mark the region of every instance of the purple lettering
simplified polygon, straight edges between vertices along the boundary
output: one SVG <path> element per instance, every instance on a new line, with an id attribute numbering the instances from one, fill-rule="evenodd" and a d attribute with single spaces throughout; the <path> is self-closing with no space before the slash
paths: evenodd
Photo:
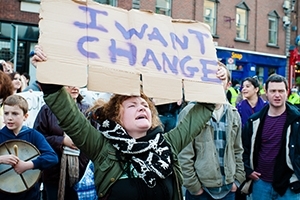
<path id="1" fill-rule="evenodd" d="M 99 30 L 104 32 L 108 32 L 108 31 L 104 26 L 100 25 L 97 24 L 96 16 L 99 14 L 101 14 L 105 16 L 108 16 L 108 13 L 105 11 L 101 11 L 97 10 L 84 6 L 79 6 L 79 10 L 80 9 L 86 12 L 89 12 L 89 15 L 91 20 L 89 24 L 76 21 L 75 23 L 74 21 L 74 25 L 79 27 L 80 28 L 85 29 L 87 28 Z"/>
<path id="2" fill-rule="evenodd" d="M 153 61 L 157 69 L 158 70 L 160 71 L 162 67 L 161 66 L 155 56 L 153 51 L 151 49 L 147 49 L 146 52 L 146 53 L 143 59 L 142 64 L 144 66 L 146 66 L 149 61 Z"/>
<path id="3" fill-rule="evenodd" d="M 116 21 L 115 24 L 116 28 L 120 31 L 125 39 L 131 39 L 133 35 L 135 35 L 140 39 L 142 39 L 144 35 L 145 31 L 148 27 L 148 25 L 146 24 L 143 25 L 140 32 L 139 32 L 134 28 L 129 29 L 129 31 L 126 31 L 124 27 L 120 23 Z"/>
<path id="4" fill-rule="evenodd" d="M 77 48 L 81 54 L 88 58 L 97 59 L 95 58 L 100 58 L 96 53 L 92 52 L 86 51 L 83 46 L 85 44 L 83 43 L 90 42 L 94 42 L 94 41 L 98 42 L 99 40 L 98 38 L 94 37 L 86 36 L 84 36 L 80 38 L 77 43 Z"/>
<path id="5" fill-rule="evenodd" d="M 207 68 L 208 64 L 209 65 L 217 66 L 217 61 L 213 60 L 208 60 L 200 59 L 200 62 L 203 67 L 202 69 L 203 75 L 204 76 L 200 79 L 203 81 L 208 81 L 213 82 L 220 83 L 220 80 L 214 76 L 216 78 L 209 78 L 208 75 L 210 74 L 214 74 L 214 75 L 216 74 L 216 70 L 212 70 Z"/>
<path id="6" fill-rule="evenodd" d="M 175 42 L 179 44 L 182 50 L 183 49 L 187 49 L 188 47 L 188 37 L 184 36 L 183 37 L 183 42 L 180 40 L 176 34 L 171 32 L 170 34 L 172 43 L 173 45 L 173 49 L 176 49 Z"/>
<path id="7" fill-rule="evenodd" d="M 205 54 L 205 48 L 204 41 L 204 37 L 209 38 L 209 35 L 208 34 L 204 34 L 198 31 L 190 29 L 188 29 L 189 33 L 194 34 L 195 34 L 197 39 L 198 39 L 200 46 L 200 50 L 201 54 Z"/>
<path id="8" fill-rule="evenodd" d="M 168 44 L 161 34 L 159 30 L 157 28 L 153 28 L 153 32 L 150 34 L 148 34 L 148 38 L 150 41 L 155 40 L 156 40 L 160 41 L 163 45 L 163 46 L 167 47 L 168 45 Z"/>
<path id="9" fill-rule="evenodd" d="M 168 65 L 170 70 L 171 70 L 172 73 L 177 75 L 178 73 L 177 66 L 178 62 L 178 58 L 175 56 L 173 56 L 173 59 L 172 64 L 165 53 L 162 53 L 163 63 L 163 69 L 166 74 L 167 72 L 165 65 L 165 63 L 166 61 Z"/>
<path id="10" fill-rule="evenodd" d="M 185 65 L 188 61 L 192 60 L 191 56 L 187 56 L 185 57 L 180 61 L 180 65 L 181 71 L 183 75 L 189 78 L 193 78 L 194 77 L 196 72 L 199 72 L 199 68 L 190 66 L 187 66 L 186 68 L 189 73 L 188 75 L 185 70 Z"/>
<path id="11" fill-rule="evenodd" d="M 137 50 L 136 46 L 131 43 L 127 43 L 129 47 L 129 50 L 127 50 L 119 48 L 116 47 L 116 41 L 113 39 L 111 39 L 111 44 L 109 48 L 110 52 L 110 58 L 113 63 L 116 63 L 117 59 L 116 56 L 122 56 L 128 58 L 129 62 L 129 65 L 133 66 L 134 64 L 135 66 L 137 57 L 136 59 Z"/>

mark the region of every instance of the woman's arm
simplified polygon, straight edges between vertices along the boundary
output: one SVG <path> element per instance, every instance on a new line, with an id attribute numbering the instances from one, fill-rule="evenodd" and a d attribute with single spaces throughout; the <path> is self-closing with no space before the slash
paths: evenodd
<path id="1" fill-rule="evenodd" d="M 103 136 L 98 130 L 94 128 L 86 118 L 79 110 L 75 102 L 63 87 L 55 92 L 54 88 L 58 86 L 53 85 L 53 88 L 48 89 L 52 85 L 41 84 L 44 94 L 44 99 L 46 103 L 57 118 L 59 122 L 59 125 L 73 141 L 76 146 L 86 154 L 89 158 L 93 160 L 97 156 L 103 145 Z"/>
<path id="2" fill-rule="evenodd" d="M 213 104 L 200 103 L 196 103 L 190 110 L 187 114 L 179 123 L 174 129 L 164 135 L 166 139 L 172 147 L 175 154 L 178 155 L 184 147 L 185 147 L 198 135 L 205 126 L 205 125 L 211 117 L 213 112 L 214 106 Z"/>

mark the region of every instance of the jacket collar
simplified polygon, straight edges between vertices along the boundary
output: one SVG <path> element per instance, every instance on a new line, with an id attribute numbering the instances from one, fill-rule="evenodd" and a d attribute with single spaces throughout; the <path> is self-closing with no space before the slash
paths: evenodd
<path id="1" fill-rule="evenodd" d="M 300 112 L 299 108 L 298 108 L 294 105 L 288 102 L 286 102 L 286 109 L 288 117 L 287 120 L 287 124 L 289 124 L 300 117 Z M 264 118 L 266 115 L 269 109 L 270 105 L 268 104 L 267 104 L 258 112 L 253 114 L 250 118 L 250 119 L 255 120 L 259 118 Z"/>

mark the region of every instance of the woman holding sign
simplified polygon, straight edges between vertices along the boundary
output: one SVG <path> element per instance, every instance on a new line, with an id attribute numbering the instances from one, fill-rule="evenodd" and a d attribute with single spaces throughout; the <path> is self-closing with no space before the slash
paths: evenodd
<path id="1" fill-rule="evenodd" d="M 41 84 L 44 94 L 44 100 L 58 119 L 62 128 L 71 138 L 77 147 L 87 155 L 94 162 L 95 176 L 95 183 L 99 199 L 107 199 L 111 200 L 120 199 L 137 199 L 176 200 L 183 199 L 181 188 L 182 181 L 180 168 L 177 156 L 183 148 L 189 144 L 201 131 L 205 124 L 211 117 L 214 106 L 213 104 L 197 103 L 177 127 L 167 133 L 163 134 L 163 130 L 154 105 L 148 97 L 142 93 L 138 96 L 113 95 L 109 101 L 94 111 L 91 116 L 96 128 L 81 114 L 74 102 L 65 90 L 63 86 L 50 84 Z M 40 61 L 46 61 L 47 57 L 38 45 L 35 49 L 35 55 L 32 61 L 33 64 Z M 226 73 L 224 68 L 220 68 L 217 73 L 217 77 L 221 79 L 226 79 Z"/>

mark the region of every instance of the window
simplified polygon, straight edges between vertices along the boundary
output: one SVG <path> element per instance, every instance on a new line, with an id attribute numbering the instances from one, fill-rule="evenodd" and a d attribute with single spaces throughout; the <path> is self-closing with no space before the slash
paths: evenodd
<path id="1" fill-rule="evenodd" d="M 264 77 L 264 67 L 262 66 L 256 66 L 256 76 L 259 77 Z"/>
<path id="2" fill-rule="evenodd" d="M 236 9 L 236 38 L 242 40 L 247 40 L 248 22 L 248 13 L 249 9 L 245 3 L 244 2 L 240 4 L 239 4 Z"/>
<path id="3" fill-rule="evenodd" d="M 132 0 L 132 8 L 135 9 L 139 9 L 140 7 L 140 0 Z"/>
<path id="4" fill-rule="evenodd" d="M 268 40 L 268 44 L 273 45 L 277 45 L 278 43 L 277 44 L 278 32 L 278 26 L 279 16 L 276 11 L 272 11 L 274 12 L 269 13 L 268 18 L 269 24 L 268 37 L 269 35 Z"/>
<path id="5" fill-rule="evenodd" d="M 113 6 L 117 6 L 117 0 L 93 0 L 95 1 L 102 4 L 107 4 Z"/>
<path id="6" fill-rule="evenodd" d="M 216 2 L 211 1 L 207 0 L 205 0 L 204 3 L 204 23 L 208 24 L 210 26 L 211 32 L 212 34 L 216 34 Z"/>
<path id="7" fill-rule="evenodd" d="M 171 16 L 171 0 L 156 0 L 156 13 L 161 14 L 168 15 L 166 16 Z"/>

